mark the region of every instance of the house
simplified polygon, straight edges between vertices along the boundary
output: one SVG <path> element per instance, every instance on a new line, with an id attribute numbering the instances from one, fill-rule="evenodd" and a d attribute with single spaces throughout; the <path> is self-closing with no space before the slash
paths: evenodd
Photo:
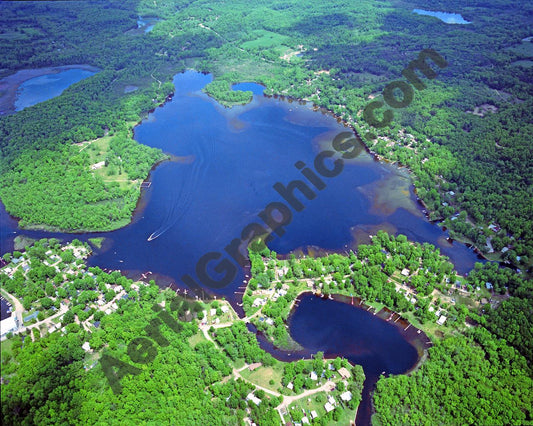
<path id="1" fill-rule="evenodd" d="M 501 228 L 497 225 L 495 224 L 491 224 L 487 227 L 491 230 L 496 233 L 500 231 Z"/>
<path id="2" fill-rule="evenodd" d="M 292 382 L 289 382 L 286 387 L 291 390 L 293 390 L 294 386 Z"/>
<path id="3" fill-rule="evenodd" d="M 91 170 L 96 170 L 101 168 L 105 166 L 105 161 L 101 161 L 101 162 L 96 163 L 92 165 L 91 166 Z"/>
<path id="4" fill-rule="evenodd" d="M 441 315 L 437 321 L 438 326 L 439 325 L 443 325 L 445 322 L 447 318 L 445 317 L 447 316 Z"/>
<path id="5" fill-rule="evenodd" d="M 317 413 L 314 409 L 313 411 L 310 412 L 312 413 L 310 413 L 313 420 L 318 417 Z"/>
<path id="6" fill-rule="evenodd" d="M 265 299 L 259 298 L 255 299 L 252 305 L 254 307 L 256 307 L 261 306 L 266 304 L 267 299 Z"/>
<path id="7" fill-rule="evenodd" d="M 345 401 L 346 402 L 350 401 L 352 398 L 352 393 L 349 391 L 347 391 L 340 395 L 341 400 Z"/>
<path id="8" fill-rule="evenodd" d="M 401 274 L 402 275 L 407 277 L 408 275 L 409 277 L 409 270 L 407 268 L 403 268 L 405 269 L 402 269 Z"/>
<path id="9" fill-rule="evenodd" d="M 316 372 L 312 371 L 310 374 L 310 376 L 311 380 L 315 381 L 319 379 L 318 378 Z"/>
<path id="10" fill-rule="evenodd" d="M 229 310 L 228 306 L 227 305 L 223 305 L 221 308 L 221 310 L 223 313 L 227 313 Z"/>
<path id="11" fill-rule="evenodd" d="M 261 362 L 257 362 L 257 363 L 250 364 L 248 368 L 250 370 L 248 371 L 253 371 L 261 366 L 262 364 Z"/>
<path id="12" fill-rule="evenodd" d="M 328 413 L 334 410 L 334 406 L 332 406 L 329 402 L 325 404 L 324 407 L 327 413 Z"/>
<path id="13" fill-rule="evenodd" d="M 215 310 L 217 309 L 212 309 L 214 308 L 210 309 L 210 316 L 215 316 L 217 311 Z"/>
<path id="14" fill-rule="evenodd" d="M 82 346 L 82 349 L 86 352 L 92 351 L 91 350 L 91 348 L 89 342 L 84 342 Z"/>
<path id="15" fill-rule="evenodd" d="M 309 419 L 308 420 L 307 416 L 304 416 L 302 419 L 302 424 L 310 424 Z"/>
<path id="16" fill-rule="evenodd" d="M 251 401 L 257 405 L 259 405 L 261 402 L 261 400 L 254 395 L 252 391 L 246 398 L 247 401 Z"/>
<path id="17" fill-rule="evenodd" d="M 347 379 L 351 377 L 351 373 L 344 367 L 343 367 L 338 370 L 339 372 L 339 373 L 343 379 Z"/>
<path id="18" fill-rule="evenodd" d="M 38 316 L 39 312 L 40 311 L 35 311 L 35 312 L 24 318 L 23 321 L 26 322 L 30 321 Z"/>
<path id="19" fill-rule="evenodd" d="M 331 405 L 335 406 L 336 404 L 336 402 L 333 396 L 329 395 L 328 397 L 328 401 Z"/>

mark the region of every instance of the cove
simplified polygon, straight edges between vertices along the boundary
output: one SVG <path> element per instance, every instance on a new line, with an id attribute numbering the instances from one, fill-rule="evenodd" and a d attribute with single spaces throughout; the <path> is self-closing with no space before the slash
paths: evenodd
<path id="1" fill-rule="evenodd" d="M 185 273 L 195 277 L 197 261 L 208 252 L 224 253 L 224 249 L 248 224 L 259 221 L 257 214 L 271 201 L 284 201 L 272 186 L 277 182 L 286 184 L 303 176 L 294 164 L 300 161 L 312 166 L 315 157 L 340 133 L 348 130 L 333 117 L 313 110 L 312 106 L 255 96 L 250 104 L 229 109 L 223 107 L 200 91 L 211 80 L 211 76 L 189 71 L 174 77 L 176 92 L 171 100 L 153 112 L 135 128 L 135 137 L 140 143 L 159 148 L 172 155 L 173 160 L 160 164 L 150 175 L 151 186 L 143 191 L 131 224 L 117 231 L 101 233 L 69 234 L 19 230 L 14 220 L 2 220 L 2 251 L 8 251 L 15 235 L 22 233 L 32 238 L 55 237 L 69 240 L 75 237 L 84 240 L 94 237 L 106 237 L 105 245 L 89 258 L 88 265 L 122 271 L 134 279 L 148 272 L 164 287 L 172 283 L 181 284 L 181 278 Z M 300 196 L 305 207 L 301 212 L 293 212 L 293 219 L 283 236 L 273 240 L 269 247 L 281 254 L 317 247 L 329 251 L 345 252 L 356 247 L 379 229 L 385 229 L 394 234 L 402 233 L 412 240 L 434 244 L 453 261 L 458 271 L 463 273 L 471 269 L 478 259 L 475 253 L 462 244 L 445 242 L 446 234 L 438 226 L 427 221 L 417 203 L 408 173 L 396 166 L 375 161 L 372 155 L 361 148 L 360 156 L 346 163 L 341 175 L 325 181 L 327 187 L 321 191 L 315 190 L 316 197 L 312 201 Z M 229 286 L 216 291 L 234 302 L 238 299 L 234 293 L 244 281 L 244 271 L 239 268 L 237 276 Z M 147 241 L 155 233 L 157 238 Z"/>
<path id="2" fill-rule="evenodd" d="M 362 365 L 366 377 L 363 389 L 362 400 L 358 408 L 356 425 L 370 425 L 371 407 L 371 394 L 380 375 L 401 374 L 408 372 L 415 366 L 429 339 L 422 333 L 418 334 L 412 326 L 404 332 L 405 324 L 393 323 L 387 321 L 361 307 L 351 305 L 348 298 L 339 296 L 337 300 L 324 299 L 309 293 L 305 293 L 297 298 L 297 305 L 289 317 L 288 324 L 291 337 L 305 348 L 306 353 L 313 354 L 322 350 L 327 358 L 344 357 L 354 364 Z M 420 349 L 415 348 L 415 343 Z"/>

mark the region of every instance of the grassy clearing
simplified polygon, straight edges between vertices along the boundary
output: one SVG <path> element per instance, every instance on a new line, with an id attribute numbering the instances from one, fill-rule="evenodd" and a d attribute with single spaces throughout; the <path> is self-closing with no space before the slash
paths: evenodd
<path id="1" fill-rule="evenodd" d="M 302 417 L 300 413 L 305 413 L 309 420 L 311 420 L 311 412 L 314 411 L 318 414 L 318 418 L 324 416 L 326 413 L 324 406 L 327 401 L 327 394 L 324 392 L 320 392 L 305 398 L 300 399 L 291 404 L 288 408 L 288 413 L 295 413 L 296 418 Z M 290 416 L 286 414 L 285 419 L 287 422 L 292 421 Z"/>
<path id="2" fill-rule="evenodd" d="M 247 41 L 241 44 L 242 49 L 261 49 L 275 47 L 279 46 L 286 42 L 290 41 L 290 38 L 277 33 L 264 30 L 257 30 L 252 33 L 253 37 L 257 37 L 253 40 Z"/>
<path id="3" fill-rule="evenodd" d="M 234 368 L 236 369 L 240 369 L 240 368 L 244 367 L 245 363 L 244 359 L 240 358 L 239 358 L 232 363 Z"/>
<path id="4" fill-rule="evenodd" d="M 260 367 L 253 371 L 251 371 L 248 369 L 243 370 L 240 374 L 245 378 L 258 385 L 264 387 L 273 391 L 277 391 L 277 390 L 281 385 L 281 380 L 283 373 L 283 364 L 279 363 L 272 367 Z M 273 384 L 269 383 L 273 379 Z"/>
<path id="5" fill-rule="evenodd" d="M 6 339 L 0 343 L 0 352 L 5 356 L 10 356 L 12 352 L 13 339 Z"/>
<path id="6" fill-rule="evenodd" d="M 188 342 L 191 347 L 193 348 L 199 344 L 200 343 L 204 343 L 208 342 L 204 335 L 201 331 L 197 331 L 199 332 L 188 338 Z"/>
<path id="7" fill-rule="evenodd" d="M 104 162 L 112 155 L 110 149 L 110 142 L 113 136 L 104 136 L 104 137 L 85 143 L 83 143 L 81 149 L 89 155 L 89 162 L 91 165 L 91 171 L 96 175 L 101 177 L 106 183 L 114 182 L 118 184 L 122 190 L 126 190 L 134 186 L 141 185 L 137 181 L 131 180 L 126 172 L 124 171 L 120 174 L 118 174 L 115 168 L 105 165 L 99 165 L 99 163 Z M 92 167 L 99 167 L 93 170 Z"/>

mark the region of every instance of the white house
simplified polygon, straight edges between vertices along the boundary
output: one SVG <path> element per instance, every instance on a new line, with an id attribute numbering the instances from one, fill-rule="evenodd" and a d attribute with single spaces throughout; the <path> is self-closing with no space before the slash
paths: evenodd
<path id="1" fill-rule="evenodd" d="M 345 401 L 346 402 L 350 401 L 352 398 L 352 393 L 349 391 L 347 391 L 340 395 L 341 400 Z"/>
<path id="2" fill-rule="evenodd" d="M 328 402 L 328 403 L 325 404 L 324 407 L 327 413 L 328 413 L 334 410 L 334 406 Z"/>
<path id="3" fill-rule="evenodd" d="M 246 398 L 246 400 L 250 400 L 251 401 L 257 405 L 259 405 L 261 402 L 262 401 L 258 398 L 251 392 Z"/>

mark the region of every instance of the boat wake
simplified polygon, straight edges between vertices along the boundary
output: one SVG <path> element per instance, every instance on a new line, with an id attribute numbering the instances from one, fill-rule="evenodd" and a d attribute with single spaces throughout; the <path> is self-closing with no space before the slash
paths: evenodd
<path id="1" fill-rule="evenodd" d="M 184 215 L 190 208 L 194 199 L 194 196 L 199 185 L 202 181 L 206 173 L 210 158 L 214 157 L 215 143 L 214 137 L 209 140 L 205 137 L 204 140 L 198 140 L 196 146 L 198 151 L 194 156 L 195 160 L 192 162 L 190 171 L 184 177 L 179 188 L 172 197 L 169 208 L 161 224 L 147 239 L 147 241 L 152 241 L 162 235 L 175 225 Z"/>

